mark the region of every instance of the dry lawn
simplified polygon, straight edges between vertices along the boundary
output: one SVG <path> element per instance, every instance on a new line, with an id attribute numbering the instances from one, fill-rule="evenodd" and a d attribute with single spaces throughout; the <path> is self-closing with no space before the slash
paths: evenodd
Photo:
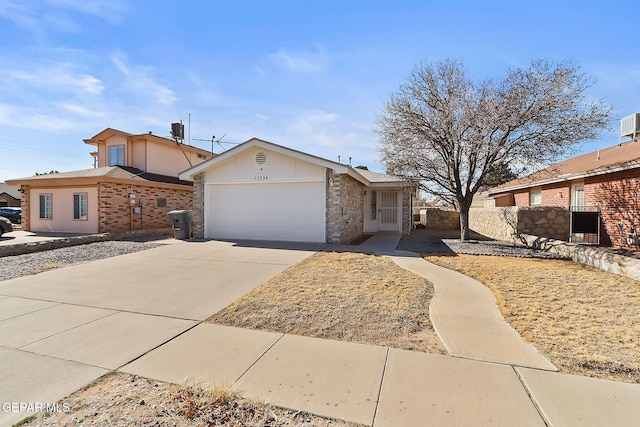
<path id="1" fill-rule="evenodd" d="M 227 390 L 204 390 L 193 386 L 168 384 L 122 373 L 110 373 L 59 402 L 60 412 L 51 413 L 41 412 L 18 424 L 22 426 L 75 426 L 82 425 L 136 427 L 140 426 L 155 427 L 165 426 L 180 427 L 203 426 L 254 426 L 258 427 L 293 426 L 323 427 L 332 426 L 355 427 L 355 424 L 321 418 L 303 412 L 291 411 L 249 401 L 239 397 Z"/>
<path id="2" fill-rule="evenodd" d="M 212 323 L 284 333 L 445 354 L 445 349 L 437 337 L 430 322 L 428 309 L 433 293 L 433 286 L 424 279 L 397 266 L 391 259 L 356 253 L 320 252 L 293 266 L 207 320 Z"/>
<path id="3" fill-rule="evenodd" d="M 635 383 L 640 383 L 640 282 L 567 261 L 466 255 L 452 256 L 425 256 L 428 261 L 461 272 L 478 280 L 492 289 L 505 319 L 527 340 L 535 345 L 546 356 L 564 372 Z"/>

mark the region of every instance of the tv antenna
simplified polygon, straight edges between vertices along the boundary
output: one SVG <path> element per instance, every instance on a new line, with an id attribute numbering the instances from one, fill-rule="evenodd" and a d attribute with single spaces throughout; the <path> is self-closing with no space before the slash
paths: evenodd
<path id="1" fill-rule="evenodd" d="M 225 151 L 228 149 L 222 144 L 227 144 L 238 145 L 239 143 L 223 141 L 221 140 L 226 136 L 226 132 L 222 137 L 216 139 L 215 135 L 212 135 L 211 139 L 199 139 L 195 138 L 192 140 L 210 142 L 211 144 L 211 152 L 214 153 L 214 146 L 217 144 L 223 150 L 221 151 Z"/>

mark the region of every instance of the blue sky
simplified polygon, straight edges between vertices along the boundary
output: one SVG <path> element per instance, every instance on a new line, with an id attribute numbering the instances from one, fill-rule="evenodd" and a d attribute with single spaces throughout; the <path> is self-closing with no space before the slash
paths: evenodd
<path id="1" fill-rule="evenodd" d="M 400 1 L 304 1 L 47 0 L 0 0 L 0 181 L 52 170 L 67 171 L 93 167 L 91 148 L 82 141 L 109 127 L 132 133 L 149 132 L 168 137 L 171 122 L 191 120 L 191 143 L 209 149 L 212 134 L 229 142 L 242 142 L 254 136 L 333 160 L 353 158 L 353 162 L 380 171 L 373 126 L 383 104 L 406 78 L 417 63 L 453 58 L 464 61 L 472 75 L 478 79 L 503 77 L 509 68 L 528 65 L 532 59 L 571 60 L 581 66 L 583 72 L 597 79 L 589 94 L 595 98 L 604 98 L 617 107 L 611 130 L 599 142 L 582 145 L 581 151 L 592 151 L 618 142 L 619 118 L 640 111 L 636 96 L 640 91 L 640 65 L 634 33 L 635 2 L 629 1 Z"/>

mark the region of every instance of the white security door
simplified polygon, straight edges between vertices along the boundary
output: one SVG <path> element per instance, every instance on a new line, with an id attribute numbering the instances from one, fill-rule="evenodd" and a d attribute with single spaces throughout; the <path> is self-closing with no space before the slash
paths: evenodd
<path id="1" fill-rule="evenodd" d="M 379 212 L 380 230 L 393 231 L 399 230 L 398 223 L 398 191 L 380 191 L 380 207 Z"/>

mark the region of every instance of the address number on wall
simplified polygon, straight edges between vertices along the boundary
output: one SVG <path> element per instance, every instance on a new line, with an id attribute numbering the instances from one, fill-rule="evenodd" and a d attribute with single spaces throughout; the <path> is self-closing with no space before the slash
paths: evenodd
<path id="1" fill-rule="evenodd" d="M 268 176 L 262 175 L 256 175 L 255 177 L 255 181 L 265 181 L 269 179 Z"/>

